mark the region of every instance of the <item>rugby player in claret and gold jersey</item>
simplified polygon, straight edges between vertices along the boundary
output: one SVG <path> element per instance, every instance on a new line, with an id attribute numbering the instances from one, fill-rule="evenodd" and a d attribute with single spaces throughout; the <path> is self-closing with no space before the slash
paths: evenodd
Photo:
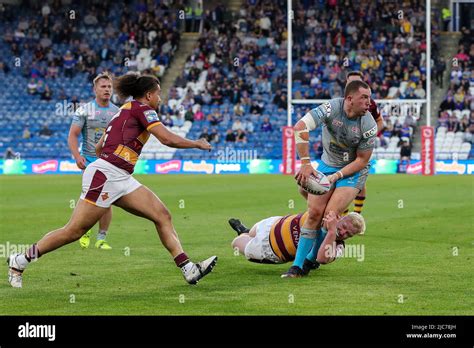
<path id="1" fill-rule="evenodd" d="M 294 260 L 301 230 L 309 213 L 269 217 L 258 222 L 250 229 L 246 228 L 239 219 L 230 219 L 229 224 L 239 235 L 232 241 L 232 248 L 246 257 L 249 261 L 258 263 L 277 264 L 289 262 Z M 308 274 L 311 269 L 319 268 L 320 264 L 328 264 L 344 254 L 345 245 L 344 240 L 365 232 L 365 222 L 362 216 L 356 213 L 351 213 L 343 217 L 337 217 L 332 210 L 324 219 L 326 229 L 317 242 L 317 246 L 314 250 L 315 254 L 307 256 L 307 260 L 303 265 L 303 273 Z"/>
<path id="2" fill-rule="evenodd" d="M 164 144 L 176 148 L 195 148 L 203 150 L 210 150 L 211 146 L 205 139 L 194 141 L 181 137 L 168 130 L 161 122 L 156 111 L 161 101 L 159 81 L 155 76 L 128 74 L 118 78 L 115 82 L 115 89 L 122 98 L 132 97 L 133 100 L 123 105 L 120 111 L 111 120 L 96 147 L 97 160 L 88 165 L 83 173 L 82 184 L 82 193 L 69 222 L 63 227 L 48 233 L 23 254 L 13 254 L 8 258 L 9 270 L 8 275 L 9 283 L 14 287 L 22 287 L 22 273 L 29 263 L 43 255 L 78 239 L 98 221 L 112 204 L 117 206 L 133 214 L 147 219 L 154 223 L 161 241 L 181 270 L 186 281 L 190 284 L 195 284 L 212 270 L 217 261 L 217 257 L 213 256 L 199 263 L 191 262 L 182 247 L 171 220 L 170 212 L 160 199 L 149 189 L 140 183 L 131 175 L 143 147 L 151 134 Z"/>

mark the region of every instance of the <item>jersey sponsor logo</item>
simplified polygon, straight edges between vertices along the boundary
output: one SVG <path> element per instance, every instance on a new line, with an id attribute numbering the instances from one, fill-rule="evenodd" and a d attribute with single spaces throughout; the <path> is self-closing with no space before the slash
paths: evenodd
<path id="1" fill-rule="evenodd" d="M 373 128 L 368 131 L 364 132 L 364 138 L 368 138 L 373 136 L 376 135 L 377 131 L 377 126 L 374 126 Z"/>
<path id="2" fill-rule="evenodd" d="M 359 132 L 359 128 L 355 126 L 353 126 L 352 128 L 351 126 L 351 131 L 354 133 L 358 133 Z"/>
<path id="3" fill-rule="evenodd" d="M 158 114 L 153 110 L 146 110 L 145 112 L 144 110 L 144 115 L 148 122 L 151 123 L 157 121 L 158 121 Z"/>
<path id="4" fill-rule="evenodd" d="M 343 126 L 343 122 L 335 119 L 332 121 L 332 125 L 336 126 L 337 127 L 341 127 Z"/>

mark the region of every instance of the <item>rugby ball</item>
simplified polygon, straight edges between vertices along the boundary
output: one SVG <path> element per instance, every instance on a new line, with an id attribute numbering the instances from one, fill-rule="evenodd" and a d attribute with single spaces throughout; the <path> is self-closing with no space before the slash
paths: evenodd
<path id="1" fill-rule="evenodd" d="M 311 174 L 310 176 L 304 185 L 300 185 L 305 191 L 311 194 L 318 195 L 322 195 L 326 193 L 330 190 L 332 185 L 331 184 L 326 176 L 322 173 L 316 170 L 317 175 Z"/>

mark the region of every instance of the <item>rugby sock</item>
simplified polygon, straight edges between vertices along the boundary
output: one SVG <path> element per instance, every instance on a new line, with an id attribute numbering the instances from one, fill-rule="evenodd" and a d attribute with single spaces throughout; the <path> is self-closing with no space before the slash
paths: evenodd
<path id="1" fill-rule="evenodd" d="M 174 258 L 174 263 L 175 261 L 176 266 L 181 268 L 182 267 L 189 263 L 190 263 L 189 258 L 186 254 L 186 253 L 182 252 L 184 253 L 182 253 L 178 255 Z"/>
<path id="2" fill-rule="evenodd" d="M 310 251 L 316 238 L 317 230 L 312 230 L 305 228 L 301 228 L 301 232 L 296 253 L 295 259 L 292 266 L 296 266 L 302 269 L 304 261 L 306 257 Z"/>
<path id="3" fill-rule="evenodd" d="M 310 252 L 305 258 L 314 263 L 316 261 L 318 252 L 321 245 L 327 233 L 327 232 L 324 228 L 320 228 L 317 232 L 316 240 L 314 241 L 313 246 Z"/>
<path id="4" fill-rule="evenodd" d="M 364 196 L 359 195 L 358 197 L 357 195 L 354 201 L 354 212 L 361 214 L 363 209 L 364 201 L 366 197 Z"/>
<path id="5" fill-rule="evenodd" d="M 105 240 L 106 238 L 107 230 L 99 230 L 97 237 L 97 240 Z"/>
<path id="6" fill-rule="evenodd" d="M 346 216 L 348 214 L 349 210 L 349 208 L 348 208 L 340 215 L 342 216 Z"/>
<path id="7" fill-rule="evenodd" d="M 26 260 L 25 266 L 26 268 L 26 264 L 40 257 L 41 256 L 38 248 L 36 243 L 35 243 L 27 250 L 25 254 L 20 255 L 18 259 L 17 260 L 21 263 L 23 263 L 23 258 L 25 262 Z"/>

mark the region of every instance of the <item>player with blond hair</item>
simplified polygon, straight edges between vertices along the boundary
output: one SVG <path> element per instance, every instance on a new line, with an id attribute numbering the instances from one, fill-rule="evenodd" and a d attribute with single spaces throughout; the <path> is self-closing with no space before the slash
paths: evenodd
<path id="1" fill-rule="evenodd" d="M 254 224 L 252 228 L 248 229 L 237 219 L 230 219 L 228 224 L 239 234 L 232 242 L 232 248 L 246 257 L 250 262 L 276 264 L 285 263 L 294 260 L 301 230 L 308 216 L 307 212 L 299 214 L 269 217 Z M 317 246 L 318 251 L 316 261 L 309 267 L 308 263 L 304 264 L 303 272 L 307 275 L 311 269 L 318 268 L 320 264 L 328 264 L 344 254 L 345 240 L 354 236 L 365 234 L 365 220 L 361 215 L 353 212 L 343 217 L 339 217 L 331 210 L 323 220 L 326 226 Z"/>

